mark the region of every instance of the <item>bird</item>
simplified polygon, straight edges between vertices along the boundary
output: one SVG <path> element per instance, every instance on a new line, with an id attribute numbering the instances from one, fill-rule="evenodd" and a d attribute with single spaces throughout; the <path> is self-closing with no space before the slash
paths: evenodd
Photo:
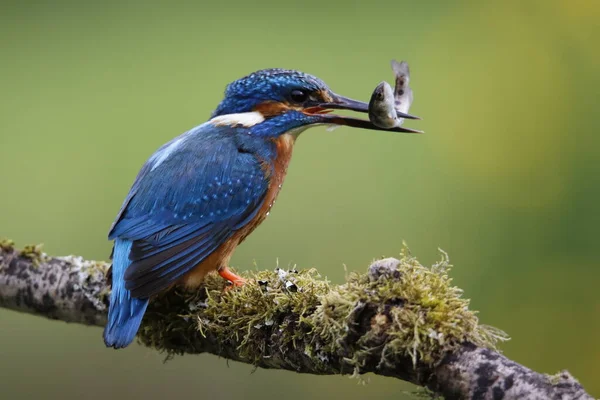
<path id="1" fill-rule="evenodd" d="M 259 70 L 234 81 L 226 86 L 223 98 L 206 122 L 187 131 L 158 148 L 141 167 L 109 231 L 108 239 L 113 241 L 109 279 L 111 287 L 108 317 L 103 333 L 104 344 L 110 348 L 119 349 L 129 346 L 136 336 L 151 298 L 176 286 L 192 290 L 201 284 L 206 274 L 216 271 L 234 287 L 245 284 L 245 280 L 229 270 L 229 261 L 236 248 L 267 216 L 283 184 L 296 139 L 306 128 L 322 125 L 417 133 L 421 131 L 400 127 L 384 130 L 367 120 L 333 114 L 336 109 L 368 113 L 368 104 L 336 94 L 320 78 L 295 70 L 273 68 Z M 421 119 L 410 114 L 398 113 L 404 119 Z"/>

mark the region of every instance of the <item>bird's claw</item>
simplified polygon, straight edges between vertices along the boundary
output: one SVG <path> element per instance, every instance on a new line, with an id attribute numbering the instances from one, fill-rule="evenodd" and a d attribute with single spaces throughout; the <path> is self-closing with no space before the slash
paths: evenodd
<path id="1" fill-rule="evenodd" d="M 227 267 L 223 267 L 218 270 L 219 275 L 227 281 L 227 286 L 224 290 L 229 290 L 234 287 L 242 286 L 246 283 L 246 279 L 239 276 L 233 272 Z"/>

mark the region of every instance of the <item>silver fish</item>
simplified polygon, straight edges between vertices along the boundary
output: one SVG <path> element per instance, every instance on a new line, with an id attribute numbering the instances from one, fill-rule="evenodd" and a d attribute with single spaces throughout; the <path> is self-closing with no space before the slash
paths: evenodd
<path id="1" fill-rule="evenodd" d="M 399 63 L 393 59 L 391 65 L 396 77 L 394 91 L 388 83 L 384 81 L 379 84 L 373 92 L 369 104 L 369 118 L 372 123 L 382 128 L 388 129 L 401 126 L 405 120 L 397 116 L 396 112 L 408 113 L 413 100 L 413 94 L 412 90 L 409 86 L 410 77 L 408 64 L 403 61 Z"/>
<path id="2" fill-rule="evenodd" d="M 395 108 L 395 102 L 394 93 L 391 87 L 387 82 L 383 81 L 375 88 L 370 99 L 368 110 L 369 120 L 374 124 L 382 128 L 388 129 L 399 126 L 398 120 Z"/>

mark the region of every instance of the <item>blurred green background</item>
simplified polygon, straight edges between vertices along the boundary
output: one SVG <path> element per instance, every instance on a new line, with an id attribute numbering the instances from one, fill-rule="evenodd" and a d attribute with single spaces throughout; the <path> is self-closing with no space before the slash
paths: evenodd
<path id="1" fill-rule="evenodd" d="M 214 4 L 129 1 L 89 2 L 59 0 L 51 2 L 4 1 L 0 7 L 0 172 L 0 235 L 16 240 L 18 245 L 42 242 L 52 255 L 78 254 L 92 259 L 107 259 L 111 248 L 106 233 L 140 166 L 155 149 L 178 134 L 205 121 L 220 100 L 225 84 L 259 68 L 278 67 L 297 69 L 319 76 L 340 94 L 366 100 L 379 80 L 394 82 L 389 62 L 392 57 L 409 61 L 415 102 L 411 111 L 425 120 L 406 124 L 427 131 L 422 136 L 340 129 L 331 132 L 315 127 L 300 138 L 283 191 L 269 219 L 238 249 L 232 264 L 239 268 L 274 268 L 276 261 L 305 268 L 314 266 L 335 283 L 343 282 L 344 268 L 363 271 L 374 256 L 397 256 L 405 239 L 424 264 L 438 260 L 438 246 L 447 251 L 456 266 L 452 274 L 484 322 L 505 329 L 514 338 L 502 347 L 507 356 L 538 371 L 552 373 L 567 367 L 593 395 L 600 396 L 600 315 L 598 242 L 600 181 L 599 134 L 600 2 L 592 0 L 567 1 L 427 2 L 268 2 L 221 1 Z M 182 397 L 220 399 L 315 398 L 396 399 L 412 385 L 373 376 L 365 387 L 346 377 L 322 377 L 258 370 L 211 356 L 179 357 L 163 365 L 163 356 L 136 345 L 119 352 L 104 348 L 100 328 L 85 328 L 0 310 L 0 385 L 3 399 L 113 399 Z"/>

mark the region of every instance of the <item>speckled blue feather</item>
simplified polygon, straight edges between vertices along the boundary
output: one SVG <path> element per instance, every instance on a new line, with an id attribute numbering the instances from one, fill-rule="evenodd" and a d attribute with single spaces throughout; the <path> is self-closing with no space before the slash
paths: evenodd
<path id="1" fill-rule="evenodd" d="M 129 258 L 131 262 L 124 273 L 125 287 L 137 298 L 149 297 L 165 289 L 192 269 L 256 215 L 261 206 L 268 187 L 268 182 L 259 160 L 273 160 L 276 155 L 275 145 L 249 133 L 247 128 L 240 127 L 216 126 L 209 122 L 193 129 L 161 147 L 143 167 L 135 181 L 116 221 L 109 235 L 110 239 L 125 239 L 133 242 Z"/>
<path id="2" fill-rule="evenodd" d="M 212 116 L 252 111 L 257 105 L 267 101 L 286 102 L 290 101 L 289 94 L 294 89 L 299 89 L 307 91 L 328 90 L 327 86 L 323 81 L 316 77 L 299 71 L 282 69 L 265 69 L 253 73 L 229 84 L 226 89 L 224 98 L 213 113 Z"/>
<path id="3" fill-rule="evenodd" d="M 276 116 L 264 121 L 263 123 L 255 125 L 248 130 L 249 134 L 253 136 L 276 137 L 288 132 L 292 131 L 297 128 L 306 127 L 309 125 L 319 123 L 321 118 L 317 115 L 308 115 L 298 111 L 292 110 L 283 114 Z"/>

